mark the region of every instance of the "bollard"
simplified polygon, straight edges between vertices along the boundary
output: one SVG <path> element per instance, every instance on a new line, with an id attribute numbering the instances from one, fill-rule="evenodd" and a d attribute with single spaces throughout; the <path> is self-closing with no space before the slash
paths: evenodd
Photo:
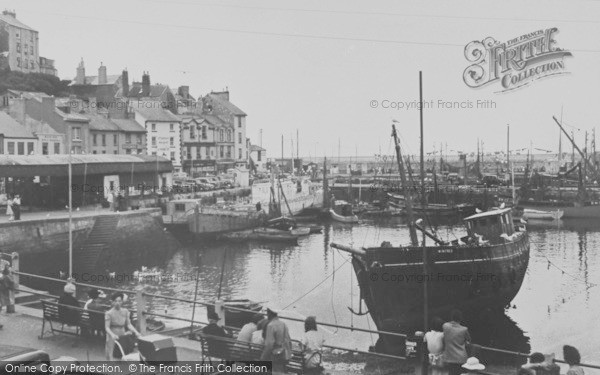
<path id="1" fill-rule="evenodd" d="M 138 324 L 137 328 L 141 335 L 146 335 L 147 331 L 146 322 L 146 315 L 145 317 L 146 307 L 145 298 L 142 290 L 138 290 L 136 294 L 137 316 Z"/>
<path id="2" fill-rule="evenodd" d="M 415 332 L 417 357 L 421 363 L 421 375 L 428 375 L 429 358 L 427 349 L 426 344 L 424 341 L 424 333 L 420 331 Z"/>
<path id="3" fill-rule="evenodd" d="M 223 300 L 219 300 L 215 302 L 215 312 L 219 317 L 220 319 L 217 324 L 220 326 L 226 326 L 225 317 L 224 301 Z"/>

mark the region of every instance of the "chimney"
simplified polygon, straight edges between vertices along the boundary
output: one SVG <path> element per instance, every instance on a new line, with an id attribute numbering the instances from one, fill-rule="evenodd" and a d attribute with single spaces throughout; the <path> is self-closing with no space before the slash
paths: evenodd
<path id="1" fill-rule="evenodd" d="M 148 97 L 150 94 L 150 77 L 148 73 L 146 72 L 145 71 L 142 77 L 142 96 L 144 97 Z"/>
<path id="2" fill-rule="evenodd" d="M 8 10 L 4 10 L 2 14 L 6 16 L 9 16 L 15 19 L 16 19 L 16 12 L 14 10 L 10 11 Z"/>
<path id="3" fill-rule="evenodd" d="M 98 84 L 101 85 L 107 84 L 107 78 L 106 65 L 105 67 L 101 61 L 101 64 L 98 70 Z"/>
<path id="4" fill-rule="evenodd" d="M 129 87 L 128 72 L 126 69 L 122 71 L 121 81 L 122 79 L 122 97 L 128 97 L 129 93 Z"/>
<path id="5" fill-rule="evenodd" d="M 179 95 L 183 97 L 184 99 L 188 99 L 189 97 L 189 86 L 180 86 L 178 90 Z"/>
<path id="6" fill-rule="evenodd" d="M 81 85 L 85 84 L 85 69 L 83 60 L 82 58 L 79 65 L 77 68 L 77 74 L 75 79 L 75 83 L 79 85 Z"/>

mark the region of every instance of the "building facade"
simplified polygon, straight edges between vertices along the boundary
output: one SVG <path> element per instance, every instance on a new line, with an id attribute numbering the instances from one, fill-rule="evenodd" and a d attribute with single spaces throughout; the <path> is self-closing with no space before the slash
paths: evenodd
<path id="1" fill-rule="evenodd" d="M 213 174 L 217 171 L 217 145 L 215 137 L 215 126 L 200 116 L 194 115 L 184 115 L 182 118 L 181 132 L 182 142 L 182 167 L 183 171 L 188 173 L 189 176 L 195 177 Z"/>
<path id="2" fill-rule="evenodd" d="M 0 16 L 0 51 L 0 67 L 9 67 L 11 71 L 19 71 L 25 73 L 43 73 L 56 75 L 56 69 L 54 69 L 54 61 L 46 58 L 40 58 L 39 53 L 39 32 L 17 20 L 15 11 L 4 10 Z"/>
<path id="3" fill-rule="evenodd" d="M 164 157 L 172 161 L 175 172 L 182 172 L 181 157 L 181 119 L 168 110 L 161 108 L 146 108 L 142 106 L 141 108 L 133 108 L 135 116 L 135 121 L 146 130 L 147 142 L 147 151 L 148 155 L 155 155 Z"/>
<path id="4" fill-rule="evenodd" d="M 38 139 L 22 125 L 6 113 L 0 111 L 0 154 L 11 155 L 32 155 L 39 152 Z"/>

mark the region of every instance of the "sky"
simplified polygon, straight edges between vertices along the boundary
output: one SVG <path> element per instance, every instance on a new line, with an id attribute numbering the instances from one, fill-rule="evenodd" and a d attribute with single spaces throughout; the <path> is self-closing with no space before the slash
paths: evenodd
<path id="1" fill-rule="evenodd" d="M 558 151 L 559 131 L 551 116 L 562 118 L 583 148 L 585 133 L 600 124 L 600 1 L 423 1 L 376 1 L 204 0 L 106 0 L 99 2 L 67 0 L 2 0 L 0 8 L 15 10 L 19 20 L 39 31 L 40 55 L 55 60 L 61 79 L 73 79 L 79 61 L 83 58 L 87 75 L 95 75 L 101 62 L 107 66 L 108 74 L 118 74 L 127 67 L 130 79 L 141 80 L 142 71 L 149 71 L 153 83 L 167 84 L 173 88 L 188 84 L 194 97 L 229 88 L 231 101 L 247 113 L 247 135 L 254 144 L 262 144 L 271 158 L 281 155 L 281 138 L 284 137 L 284 153 L 288 157 L 299 133 L 300 156 L 372 155 L 393 153 L 390 125 L 395 119 L 405 152 L 417 153 L 419 149 L 419 112 L 413 106 L 419 96 L 419 70 L 423 76 L 423 100 L 435 103 L 424 111 L 424 141 L 426 152 L 442 147 L 449 152 L 476 150 L 478 138 L 486 151 L 506 150 L 506 127 L 510 124 L 511 150 L 530 147 Z M 474 89 L 465 84 L 462 74 L 471 63 L 465 58 L 465 46 L 472 41 L 493 37 L 501 43 L 538 30 L 556 27 L 555 45 L 571 52 L 573 56 L 564 59 L 566 74 L 541 79 L 520 89 L 502 93 L 498 83 Z M 411 108 L 391 108 L 393 103 L 411 103 Z M 489 104 L 487 108 L 477 108 L 477 100 Z"/>

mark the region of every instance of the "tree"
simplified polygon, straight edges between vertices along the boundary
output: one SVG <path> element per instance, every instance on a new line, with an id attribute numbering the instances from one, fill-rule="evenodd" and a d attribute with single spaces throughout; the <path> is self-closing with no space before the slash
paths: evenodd
<path id="1" fill-rule="evenodd" d="M 4 92 L 8 89 L 23 91 L 31 91 L 42 92 L 49 95 L 58 96 L 69 96 L 69 86 L 70 80 L 61 80 L 58 77 L 51 75 L 39 73 L 26 73 L 15 71 L 11 71 L 8 69 L 0 70 L 0 92 Z"/>

